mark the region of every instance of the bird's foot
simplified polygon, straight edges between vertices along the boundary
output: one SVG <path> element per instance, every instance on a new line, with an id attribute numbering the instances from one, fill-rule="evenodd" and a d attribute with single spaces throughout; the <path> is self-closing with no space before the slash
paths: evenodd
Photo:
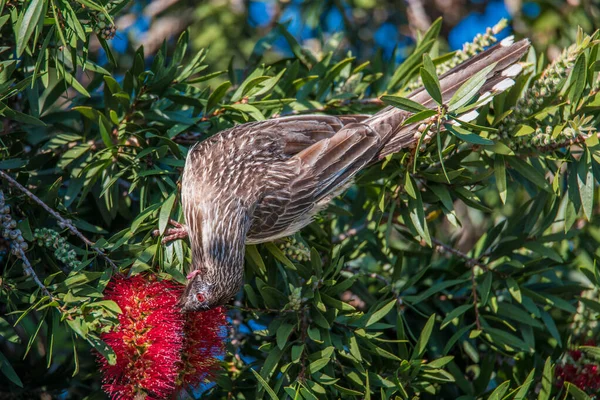
<path id="1" fill-rule="evenodd" d="M 196 276 L 202 272 L 200 269 L 197 269 L 192 271 L 185 277 L 189 280 L 193 279 Z"/>
<path id="2" fill-rule="evenodd" d="M 165 244 L 174 240 L 186 238 L 188 234 L 186 226 L 170 218 L 169 223 L 174 228 L 169 228 L 165 230 L 164 236 L 161 242 Z M 152 232 L 155 237 L 160 235 L 160 230 L 156 230 Z"/>

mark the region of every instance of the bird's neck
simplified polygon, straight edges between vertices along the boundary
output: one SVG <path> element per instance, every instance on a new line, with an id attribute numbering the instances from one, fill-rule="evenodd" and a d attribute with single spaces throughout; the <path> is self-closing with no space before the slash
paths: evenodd
<path id="1" fill-rule="evenodd" d="M 203 208 L 200 234 L 191 240 L 197 239 L 192 244 L 193 258 L 196 268 L 200 267 L 205 280 L 213 285 L 226 296 L 235 294 L 243 284 L 243 272 L 246 236 L 250 225 L 250 218 L 247 209 L 235 201 L 235 200 L 215 203 Z"/>

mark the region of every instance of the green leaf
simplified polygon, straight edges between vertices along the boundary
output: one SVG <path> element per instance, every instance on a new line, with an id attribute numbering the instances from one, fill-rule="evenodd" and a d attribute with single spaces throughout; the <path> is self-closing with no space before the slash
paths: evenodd
<path id="1" fill-rule="evenodd" d="M 518 303 L 522 303 L 522 297 L 520 289 L 518 284 L 515 279 L 509 277 L 506 281 L 507 286 L 509 291 L 512 296 Z"/>
<path id="2" fill-rule="evenodd" d="M 411 360 L 415 360 L 423 354 L 426 348 L 430 338 L 435 322 L 435 314 L 430 316 L 430 317 L 422 330 L 418 340 L 411 356 Z"/>
<path id="3" fill-rule="evenodd" d="M 87 338 L 88 342 L 101 354 L 102 354 L 107 361 L 109 365 L 116 365 L 116 355 L 111 347 L 106 344 L 105 342 L 98 338 L 89 335 Z"/>
<path id="4" fill-rule="evenodd" d="M 159 231 L 161 235 L 164 233 L 168 225 L 171 214 L 176 198 L 177 192 L 175 191 L 170 194 L 168 198 L 164 201 L 161 207 L 159 217 Z"/>
<path id="5" fill-rule="evenodd" d="M 504 157 L 500 154 L 496 154 L 494 158 L 494 173 L 496 181 L 496 185 L 499 193 L 500 198 L 503 204 L 506 204 L 507 190 L 506 172 L 505 167 L 505 162 Z"/>
<path id="6" fill-rule="evenodd" d="M 579 346 L 578 349 L 583 351 L 590 355 L 591 355 L 599 360 L 600 360 L 600 347 L 588 346 Z"/>
<path id="7" fill-rule="evenodd" d="M 434 100 L 440 105 L 443 103 L 443 100 L 441 92 L 440 84 L 434 69 L 433 73 L 424 67 L 420 69 L 420 75 L 426 90 Z M 429 64 L 431 61 L 427 55 L 424 55 L 424 60 L 429 60 Z"/>
<path id="8" fill-rule="evenodd" d="M 246 248 L 246 259 L 250 261 L 255 265 L 258 267 L 260 273 L 266 273 L 266 267 L 262 258 L 256 246 L 257 245 L 247 245 Z"/>
<path id="9" fill-rule="evenodd" d="M 118 66 L 117 61 L 110 46 L 104 38 L 100 35 L 98 35 L 97 38 L 102 47 L 106 54 L 107 58 L 109 62 L 113 67 L 114 68 Z"/>
<path id="10" fill-rule="evenodd" d="M 265 390 L 269 395 L 272 400 L 279 400 L 278 396 L 263 378 L 260 374 L 257 373 L 254 369 L 250 368 L 250 369 L 260 384 Z"/>
<path id="11" fill-rule="evenodd" d="M 552 190 L 549 184 L 541 173 L 532 166 L 526 162 L 517 157 L 505 157 L 508 161 L 512 168 L 514 168 L 517 172 L 540 188 L 551 193 Z"/>
<path id="12" fill-rule="evenodd" d="M 470 132 L 458 126 L 447 124 L 445 124 L 446 129 L 451 132 L 454 136 L 466 142 L 478 145 L 490 146 L 495 144 L 492 140 L 484 138 L 476 134 Z"/>
<path id="13" fill-rule="evenodd" d="M 580 99 L 582 95 L 586 85 L 586 76 L 587 78 L 586 69 L 586 56 L 583 51 L 577 58 L 574 66 L 571 72 L 571 80 L 572 88 L 569 94 L 569 98 L 574 106 L 576 106 Z"/>
<path id="14" fill-rule="evenodd" d="M 330 357 L 324 357 L 326 358 L 322 358 L 310 363 L 308 367 L 308 371 L 310 374 L 314 374 L 322 369 L 330 363 Z"/>
<path id="15" fill-rule="evenodd" d="M 421 111 L 411 116 L 403 121 L 402 125 L 404 126 L 423 121 L 424 120 L 438 114 L 437 110 L 432 110 L 426 109 L 428 110 Z"/>
<path id="16" fill-rule="evenodd" d="M 514 400 L 522 400 L 526 399 L 527 394 L 533 382 L 534 382 L 535 374 L 536 369 L 534 368 L 528 375 L 524 383 L 520 386 L 518 391 L 513 399 Z"/>
<path id="17" fill-rule="evenodd" d="M 562 347 L 562 339 L 555 322 L 551 315 L 547 312 L 542 310 L 541 313 L 541 318 L 545 325 L 548 330 L 552 336 L 557 342 L 560 347 Z"/>
<path id="18" fill-rule="evenodd" d="M 362 356 L 360 350 L 360 348 L 357 342 L 355 334 L 351 334 L 349 339 L 348 342 L 349 349 L 351 354 L 360 362 L 362 362 Z"/>
<path id="19" fill-rule="evenodd" d="M 211 94 L 208 99 L 205 113 L 206 112 L 209 112 L 214 109 L 214 108 L 223 98 L 226 95 L 227 91 L 231 85 L 231 82 L 227 81 L 220 84 Z"/>
<path id="20" fill-rule="evenodd" d="M 19 158 L 13 158 L 11 159 L 7 159 L 0 161 L 0 170 L 15 169 L 17 169 L 25 166 L 28 164 L 28 160 L 24 160 Z"/>
<path id="21" fill-rule="evenodd" d="M 257 97 L 267 94 L 272 90 L 279 81 L 287 69 L 282 69 L 276 76 L 269 78 L 262 82 L 258 86 L 260 89 L 256 92 L 249 91 L 248 96 Z"/>
<path id="22" fill-rule="evenodd" d="M 32 35 L 42 16 L 44 8 L 44 0 L 32 0 L 29 4 L 24 14 L 22 14 L 17 23 L 16 45 L 17 57 L 20 57 L 25 49 Z"/>
<path id="23" fill-rule="evenodd" d="M 110 132 L 111 130 L 111 125 L 109 121 L 102 115 L 100 115 L 98 121 L 99 129 L 101 136 L 102 140 L 107 148 L 112 148 L 114 145 L 112 141 Z"/>
<path id="24" fill-rule="evenodd" d="M 456 318 L 460 317 L 460 316 L 473 307 L 473 305 L 471 304 L 465 304 L 455 308 L 449 313 L 447 315 L 444 319 L 439 329 L 443 329 Z"/>
<path id="25" fill-rule="evenodd" d="M 317 63 L 317 61 L 310 52 L 304 50 L 302 47 L 294 37 L 285 27 L 285 26 L 277 23 L 276 25 L 288 43 L 291 49 L 294 54 L 303 64 L 309 68 L 313 65 Z"/>
<path id="26" fill-rule="evenodd" d="M 4 115 L 8 118 L 13 119 L 19 122 L 26 124 L 37 126 L 45 127 L 46 125 L 45 123 L 37 118 L 30 115 L 19 112 L 11 109 L 0 101 L 0 115 Z"/>
<path id="27" fill-rule="evenodd" d="M 551 248 L 545 246 L 541 243 L 537 242 L 527 242 L 523 247 L 533 251 L 558 263 L 562 263 L 563 261 L 562 257 L 555 251 Z"/>
<path id="28" fill-rule="evenodd" d="M 594 174 L 592 166 L 592 158 L 589 149 L 586 148 L 584 153 L 578 162 L 577 173 L 577 181 L 582 207 L 585 215 L 588 221 L 591 221 L 594 203 Z"/>
<path id="29" fill-rule="evenodd" d="M 285 255 L 278 247 L 271 242 L 269 242 L 265 244 L 266 249 L 278 260 L 284 264 L 284 265 L 292 270 L 295 270 L 296 268 L 294 265 Z"/>
<path id="30" fill-rule="evenodd" d="M 540 391 L 538 395 L 538 400 L 549 400 L 551 395 L 554 381 L 554 369 L 551 362 L 551 358 L 549 356 L 545 362 L 541 380 L 541 387 Z"/>
<path id="31" fill-rule="evenodd" d="M 503 397 L 508 390 L 510 386 L 510 381 L 505 381 L 496 388 L 488 398 L 488 400 L 499 400 L 503 399 Z"/>
<path id="32" fill-rule="evenodd" d="M 435 368 L 441 368 L 443 367 L 450 362 L 456 357 L 453 356 L 445 356 L 430 362 L 426 364 L 428 366 L 426 367 Z"/>
<path id="33" fill-rule="evenodd" d="M 123 312 L 120 308 L 117 303 L 111 300 L 100 300 L 102 301 L 98 301 L 88 304 L 87 307 L 102 307 L 106 309 L 111 311 L 116 314 L 120 314 Z"/>
<path id="34" fill-rule="evenodd" d="M 228 106 L 224 106 L 224 108 L 229 109 L 241 111 L 243 113 L 250 115 L 254 120 L 259 121 L 264 120 L 265 116 L 263 115 L 259 109 L 249 104 L 235 104 Z"/>
<path id="35" fill-rule="evenodd" d="M 430 50 L 436 42 L 436 40 L 432 38 L 421 41 L 413 53 L 397 68 L 389 82 L 388 86 L 388 90 L 392 90 L 394 88 L 400 83 L 405 83 L 411 76 L 411 72 L 418 66 L 422 59 L 422 55 Z M 431 37 L 430 33 L 438 32 L 442 22 L 438 23 L 439 19 L 430 28 L 426 37 Z"/>
<path id="36" fill-rule="evenodd" d="M 487 272 L 484 279 L 483 283 L 477 287 L 480 293 L 481 297 L 480 303 L 481 302 L 482 307 L 486 305 L 488 301 L 490 293 L 491 293 L 491 289 L 493 277 L 491 272 Z"/>
<path id="37" fill-rule="evenodd" d="M 565 385 L 567 389 L 568 393 L 572 395 L 574 400 L 591 400 L 591 397 L 586 394 L 586 393 L 574 384 L 573 384 L 569 382 L 565 382 Z"/>
<path id="38" fill-rule="evenodd" d="M 423 67 L 428 73 L 437 78 L 437 75 L 436 68 L 434 64 L 429 55 L 430 54 L 425 53 L 423 56 Z M 439 80 L 438 82 L 438 87 L 439 85 Z"/>
<path id="39" fill-rule="evenodd" d="M 397 299 L 393 299 L 384 305 L 376 311 L 368 316 L 364 325 L 365 327 L 369 327 L 383 318 L 392 310 L 397 302 Z"/>
<path id="40" fill-rule="evenodd" d="M 292 362 L 297 362 L 299 361 L 304 349 L 304 344 L 300 345 L 295 345 L 292 347 L 291 354 L 291 358 Z"/>
<path id="41" fill-rule="evenodd" d="M 445 345 L 443 351 L 442 349 L 442 354 L 446 354 L 451 350 L 455 343 L 459 340 L 468 332 L 475 326 L 475 324 L 471 324 L 463 327 L 456 331 L 452 336 L 447 342 Z"/>
<path id="42" fill-rule="evenodd" d="M 524 124 L 523 124 L 519 126 L 519 128 L 514 135 L 515 136 L 517 137 L 530 135 L 531 134 L 535 132 L 535 128 L 532 127 Z"/>
<path id="43" fill-rule="evenodd" d="M 283 323 L 277 330 L 276 335 L 276 339 L 277 345 L 282 351 L 285 346 L 287 342 L 289 336 L 293 330 L 294 329 L 294 325 L 286 323 Z"/>
<path id="44" fill-rule="evenodd" d="M 327 306 L 335 308 L 341 311 L 355 311 L 355 308 L 349 304 L 339 300 L 333 298 L 325 294 L 321 294 L 322 301 L 323 301 Z"/>
<path id="45" fill-rule="evenodd" d="M 11 365 L 9 361 L 4 354 L 0 351 L 0 370 L 4 375 L 8 379 L 13 383 L 18 386 L 22 388 L 24 387 L 22 382 Z"/>
<path id="46" fill-rule="evenodd" d="M 381 99 L 385 104 L 393 106 L 412 113 L 416 113 L 428 110 L 426 107 L 414 101 L 408 99 L 404 97 L 396 96 L 386 95 L 381 97 Z"/>
<path id="47" fill-rule="evenodd" d="M 451 112 L 456 110 L 467 104 L 479 91 L 484 84 L 485 84 L 487 75 L 494 69 L 497 63 L 492 63 L 482 69 L 466 81 L 454 94 L 448 103 L 448 111 Z"/>
<path id="48" fill-rule="evenodd" d="M 411 177 L 409 171 L 407 170 L 406 172 L 404 185 L 405 187 L 406 193 L 414 199 L 417 199 L 417 193 Z"/>

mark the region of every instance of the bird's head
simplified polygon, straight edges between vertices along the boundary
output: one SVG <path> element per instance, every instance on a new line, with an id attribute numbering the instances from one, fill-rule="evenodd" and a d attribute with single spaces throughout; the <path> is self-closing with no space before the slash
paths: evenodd
<path id="1" fill-rule="evenodd" d="M 205 311 L 226 304 L 235 294 L 235 292 L 231 293 L 225 288 L 223 288 L 207 279 L 207 276 L 198 270 L 195 270 L 188 275 L 188 282 L 179 303 L 182 312 L 190 312 Z"/>

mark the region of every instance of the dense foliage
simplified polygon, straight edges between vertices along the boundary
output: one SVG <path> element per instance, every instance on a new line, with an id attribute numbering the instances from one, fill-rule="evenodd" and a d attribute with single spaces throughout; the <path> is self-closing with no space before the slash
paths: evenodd
<path id="1" fill-rule="evenodd" d="M 247 247 L 244 289 L 229 308 L 229 338 L 220 371 L 203 390 L 206 398 L 490 398 L 591 398 L 598 389 L 600 289 L 597 181 L 600 177 L 600 146 L 598 142 L 600 46 L 597 33 L 560 34 L 573 43 L 551 62 L 531 48 L 515 86 L 483 107 L 476 121 L 442 130 L 444 123 L 477 103 L 472 90 L 462 90 L 449 107 L 426 112 L 402 98 L 423 82 L 433 97 L 438 75 L 494 42 L 502 24 L 476 38 L 460 52 L 443 53 L 439 20 L 419 36 L 407 59 L 398 64 L 378 56 L 369 61 L 358 60 L 333 36 L 313 51 L 302 47 L 283 25 L 275 24 L 254 48 L 245 65 L 221 71 L 206 63 L 207 50 L 188 50 L 188 32 L 150 58 L 139 47 L 128 64 L 113 54 L 107 41 L 114 36 L 113 20 L 128 2 L 16 0 L 0 2 L 0 82 L 2 217 L 0 304 L 0 394 L 30 398 L 46 393 L 64 398 L 102 398 L 98 353 L 110 364 L 116 363 L 115 352 L 99 338 L 113 329 L 122 310 L 103 294 L 112 277 L 145 274 L 184 284 L 191 253 L 185 239 L 162 245 L 154 230 L 164 233 L 170 218 L 182 221 L 177 188 L 188 146 L 234 124 L 278 116 L 318 112 L 338 114 L 375 112 L 386 102 L 417 112 L 412 122 L 438 121 L 433 140 L 389 157 L 362 173 L 352 188 L 292 240 Z M 269 50 L 282 37 L 291 48 L 290 57 L 278 57 Z M 108 61 L 100 66 L 89 50 L 94 43 L 101 45 Z M 197 396 L 198 390 L 187 388 L 188 396 Z M 470 84 L 476 86 L 483 76 L 475 76 Z"/>

